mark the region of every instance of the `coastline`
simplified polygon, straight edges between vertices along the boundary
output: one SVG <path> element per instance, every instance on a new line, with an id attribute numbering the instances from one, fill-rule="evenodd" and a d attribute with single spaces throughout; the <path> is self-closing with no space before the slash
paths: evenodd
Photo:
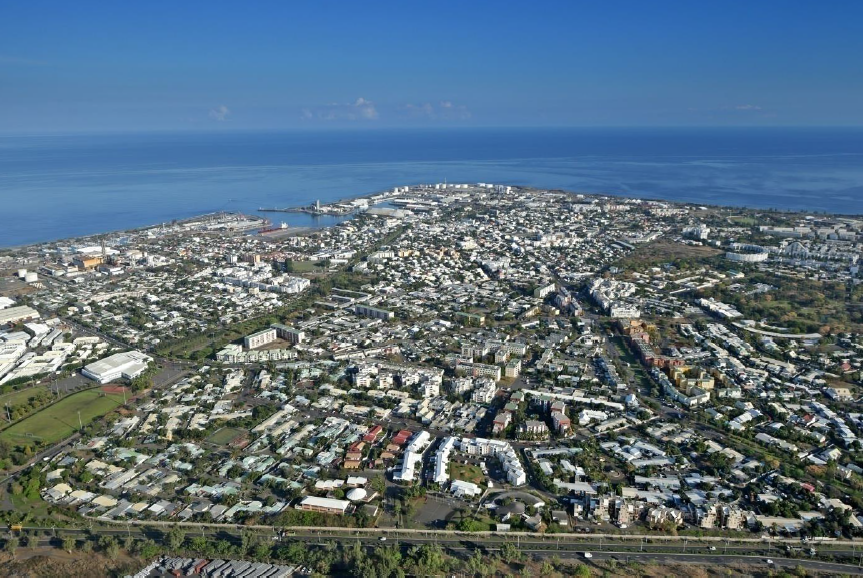
<path id="1" fill-rule="evenodd" d="M 797 215 L 830 215 L 840 219 L 863 219 L 863 213 L 852 213 L 848 214 L 794 209 L 782 209 L 750 207 L 731 204 L 699 203 L 666 199 L 649 196 L 637 196 L 618 193 L 575 191 L 558 188 L 548 188 L 514 185 L 504 185 L 519 189 L 534 191 L 541 190 L 574 196 L 582 196 L 587 199 L 615 199 L 667 204 L 676 206 L 701 207 L 708 209 L 736 209 L 743 212 Z M 46 245 L 77 242 L 105 236 L 142 233 L 147 230 L 163 226 L 189 224 L 220 215 L 242 215 L 256 219 L 267 219 L 259 214 L 250 214 L 237 211 L 209 211 L 194 216 L 168 221 L 162 221 L 137 227 L 115 229 L 83 235 L 59 238 L 10 246 L 0 246 L 0 253 L 31 249 Z M 366 211 L 343 215 L 319 215 L 324 217 L 340 219 L 339 221 L 318 226 L 308 226 L 288 227 L 283 234 L 271 236 L 271 240 L 283 239 L 287 237 L 308 234 L 318 230 L 324 230 L 350 220 Z M 382 191 L 349 195 L 323 204 L 333 205 L 390 194 L 395 196 L 392 187 Z M 245 231 L 230 231 L 225 234 L 244 234 L 253 228 Z M 267 235 L 258 235 L 258 238 L 268 239 Z M 314 215 L 306 215 L 311 218 L 318 217 Z M 387 202 L 382 200 L 378 204 Z"/>

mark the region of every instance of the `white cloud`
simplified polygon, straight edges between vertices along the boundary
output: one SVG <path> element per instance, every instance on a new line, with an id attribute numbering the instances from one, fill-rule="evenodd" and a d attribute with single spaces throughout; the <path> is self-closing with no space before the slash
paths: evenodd
<path id="1" fill-rule="evenodd" d="M 371 120 L 378 119 L 378 113 L 373 103 L 361 97 L 356 100 L 354 107 L 358 109 L 362 117 Z"/>
<path id="2" fill-rule="evenodd" d="M 209 111 L 209 117 L 214 120 L 218 122 L 222 122 L 226 120 L 231 113 L 230 109 L 226 105 L 221 105 L 215 108 L 214 108 Z"/>
<path id="3" fill-rule="evenodd" d="M 373 121 L 379 118 L 378 110 L 373 102 L 363 97 L 359 97 L 354 101 L 350 103 L 330 103 L 322 106 L 302 108 L 300 116 L 301 120 L 344 121 Z"/>
<path id="4" fill-rule="evenodd" d="M 744 104 L 742 105 L 738 105 L 734 107 L 735 110 L 742 111 L 754 111 L 758 112 L 762 110 L 762 107 L 756 105 L 748 104 Z"/>

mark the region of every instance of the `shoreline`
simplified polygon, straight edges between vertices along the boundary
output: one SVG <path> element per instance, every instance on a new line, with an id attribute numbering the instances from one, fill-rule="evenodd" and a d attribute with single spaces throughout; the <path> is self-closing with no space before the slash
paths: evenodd
<path id="1" fill-rule="evenodd" d="M 685 201 L 669 200 L 656 197 L 630 195 L 622 193 L 575 191 L 558 188 L 545 189 L 533 186 L 509 185 L 501 183 L 502 186 L 510 186 L 521 189 L 537 191 L 541 190 L 574 196 L 581 195 L 589 199 L 614 198 L 623 200 L 662 203 L 677 206 L 702 207 L 709 209 L 737 209 L 744 212 L 798 215 L 826 215 L 841 219 L 863 219 L 863 213 L 834 213 L 822 211 L 806 211 L 795 209 L 764 208 Z M 78 236 L 64 237 L 16 245 L 0 246 L 0 253 L 25 250 L 46 245 L 85 240 L 100 236 L 139 233 L 153 228 L 172 224 L 171 220 L 129 228 L 112 229 Z M 262 220 L 267 219 L 256 212 L 250 214 L 239 211 L 211 211 L 176 220 L 176 225 L 196 222 L 211 216 L 224 215 L 241 215 Z M 391 187 L 381 191 L 348 195 L 323 204 L 332 205 L 389 194 L 395 195 Z M 336 226 L 341 223 L 330 223 L 318 227 L 310 226 L 287 227 L 285 235 L 279 235 L 278 239 L 292 236 L 288 231 L 294 234 L 303 234 Z M 307 215 L 311 217 L 318 216 L 332 218 L 341 218 L 342 222 L 350 220 L 361 212 L 343 215 Z M 405 186 L 415 187 L 428 185 L 414 184 Z M 230 233 L 244 233 L 244 231 L 233 231 Z"/>

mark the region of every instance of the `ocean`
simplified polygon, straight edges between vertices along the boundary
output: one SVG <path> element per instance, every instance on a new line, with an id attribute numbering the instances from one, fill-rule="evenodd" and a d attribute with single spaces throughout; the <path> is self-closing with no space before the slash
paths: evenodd
<path id="1" fill-rule="evenodd" d="M 143 226 L 220 210 L 255 213 L 259 207 L 288 206 L 330 201 L 412 184 L 444 182 L 485 182 L 709 204 L 863 215 L 863 128 L 801 128 L 549 129 L 456 129 L 283 132 L 164 133 L 0 137 L 0 247 L 25 244 Z M 266 216 L 293 226 L 322 226 L 334 221 L 301 214 L 270 213 Z"/>

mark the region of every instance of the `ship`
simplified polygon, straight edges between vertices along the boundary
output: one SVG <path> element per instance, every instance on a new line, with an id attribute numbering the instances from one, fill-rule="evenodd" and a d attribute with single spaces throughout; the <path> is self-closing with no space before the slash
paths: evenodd
<path id="1" fill-rule="evenodd" d="M 261 235 L 265 235 L 283 231 L 289 228 L 285 222 L 281 222 L 280 225 L 263 228 L 257 232 Z"/>

